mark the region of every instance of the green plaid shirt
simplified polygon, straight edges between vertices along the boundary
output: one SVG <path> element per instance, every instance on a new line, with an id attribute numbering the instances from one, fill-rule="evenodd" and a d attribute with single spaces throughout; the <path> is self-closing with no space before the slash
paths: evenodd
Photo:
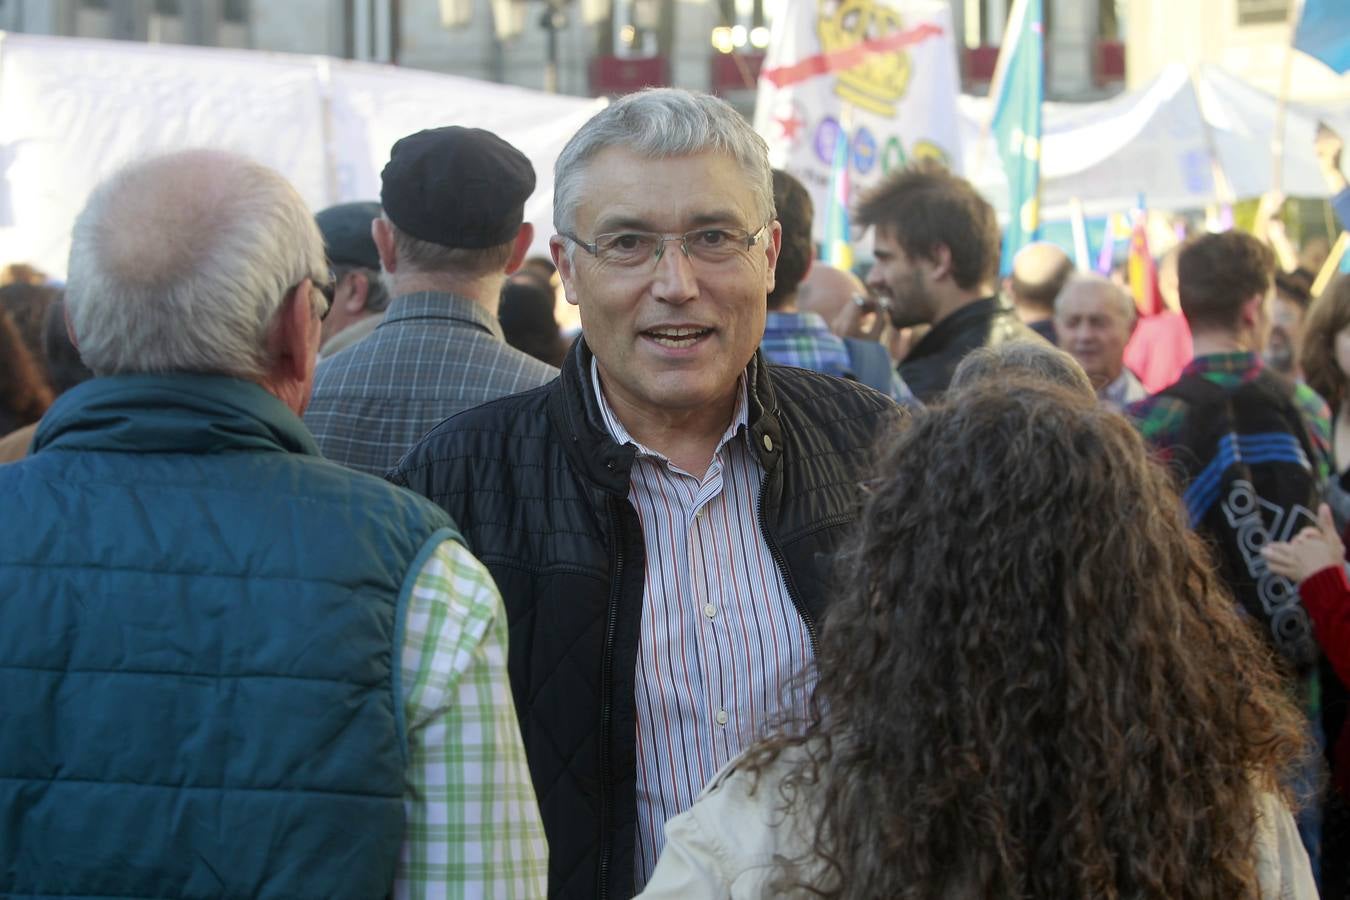
<path id="1" fill-rule="evenodd" d="M 1178 443 L 1187 412 L 1187 404 L 1176 397 L 1156 395 L 1129 406 L 1128 412 L 1143 437 L 1162 459 L 1169 459 L 1172 448 Z M 1313 461 L 1319 482 L 1324 482 L 1332 472 L 1330 414 L 1326 403 L 1318 394 L 1301 381 L 1294 385 L 1293 399 L 1307 426 L 1314 453 Z M 1198 356 L 1183 369 L 1180 379 L 1198 375 L 1222 387 L 1234 387 L 1256 377 L 1265 366 L 1258 355 L 1247 351 Z"/>
<path id="2" fill-rule="evenodd" d="M 409 747 L 408 772 L 404 801 L 407 828 L 393 893 L 399 898 L 442 897 L 543 898 L 547 891 L 547 845 L 521 739 L 506 668 L 507 622 L 500 595 L 487 569 L 458 542 L 446 541 L 436 549 L 416 578 L 407 609 L 401 668 Z"/>

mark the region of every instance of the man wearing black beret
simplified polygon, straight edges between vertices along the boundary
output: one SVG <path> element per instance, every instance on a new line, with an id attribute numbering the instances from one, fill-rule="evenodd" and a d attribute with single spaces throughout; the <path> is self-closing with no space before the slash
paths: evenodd
<path id="1" fill-rule="evenodd" d="M 382 173 L 381 214 L 370 227 L 391 302 L 383 320 L 369 337 L 318 366 L 312 402 L 305 418 L 326 457 L 360 471 L 383 475 L 428 429 L 455 413 L 493 399 L 544 384 L 558 371 L 506 345 L 496 313 L 504 280 L 522 264 L 533 239 L 533 227 L 524 220 L 524 203 L 536 187 L 533 166 L 521 152 L 489 131 L 453 126 L 421 131 L 397 141 Z"/>

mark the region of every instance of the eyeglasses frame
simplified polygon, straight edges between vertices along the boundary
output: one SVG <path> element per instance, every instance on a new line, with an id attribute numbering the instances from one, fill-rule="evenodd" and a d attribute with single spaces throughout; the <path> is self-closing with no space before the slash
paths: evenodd
<path id="1" fill-rule="evenodd" d="M 656 238 L 658 243 L 653 252 L 654 265 L 659 265 L 668 242 L 678 240 L 682 251 L 686 259 L 694 260 L 689 250 L 688 241 L 691 235 L 711 230 L 717 230 L 716 226 L 702 226 L 677 235 L 645 231 L 608 232 L 596 235 L 596 241 L 588 243 L 570 232 L 559 232 L 560 236 L 572 241 L 593 257 L 599 259 L 599 238 L 625 234 L 649 235 Z M 759 241 L 761 235 L 772 222 L 767 221 L 754 231 L 747 233 L 745 251 L 751 250 Z"/>

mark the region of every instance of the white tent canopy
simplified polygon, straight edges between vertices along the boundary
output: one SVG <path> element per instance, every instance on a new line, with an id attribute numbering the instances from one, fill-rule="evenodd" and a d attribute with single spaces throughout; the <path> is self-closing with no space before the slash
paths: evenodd
<path id="1" fill-rule="evenodd" d="M 1082 104 L 1047 103 L 1044 107 L 1042 144 L 1042 219 L 1068 219 L 1072 200 L 1079 200 L 1088 216 L 1124 212 L 1136 206 L 1141 194 L 1150 208 L 1167 210 L 1203 208 L 1220 200 L 1254 198 L 1272 188 L 1273 164 L 1271 144 L 1275 129 L 1277 100 L 1217 66 L 1203 66 L 1193 71 L 1176 63 L 1140 89 L 1101 102 Z M 1350 138 L 1350 82 L 1342 102 L 1317 107 L 1293 103 L 1286 106 L 1281 189 L 1290 196 L 1325 196 L 1327 192 L 1313 155 L 1313 135 L 1320 119 Z M 1007 189 L 990 139 L 980 140 L 989 116 L 988 98 L 961 97 L 967 175 L 1005 212 Z M 1226 199 L 1216 183 L 1214 160 L 1231 186 L 1232 196 Z"/>
<path id="2" fill-rule="evenodd" d="M 534 164 L 539 185 L 526 205 L 526 217 L 536 227 L 536 252 L 543 252 L 552 228 L 552 165 L 565 142 L 606 101 L 562 96 L 426 72 L 316 57 L 126 42 L 111 42 L 0 34 L 0 259 L 0 263 L 28 262 L 60 277 L 66 271 L 70 227 L 93 186 L 121 165 L 146 155 L 186 147 L 204 146 L 238 151 L 276 169 L 288 177 L 314 210 L 350 200 L 378 200 L 380 172 L 396 139 L 421 129 L 456 124 L 490 129 L 519 148 Z"/>

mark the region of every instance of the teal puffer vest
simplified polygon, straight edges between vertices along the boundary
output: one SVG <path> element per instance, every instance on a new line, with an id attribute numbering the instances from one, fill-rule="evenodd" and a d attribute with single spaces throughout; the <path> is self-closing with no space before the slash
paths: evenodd
<path id="1" fill-rule="evenodd" d="M 323 460 L 298 417 L 258 386 L 218 376 L 134 376 L 94 379 L 62 397 L 42 422 L 29 460 L 0 468 L 0 896 L 381 898 L 390 891 L 403 835 L 403 791 L 407 749 L 397 666 L 405 598 L 426 555 L 454 533 L 445 514 L 420 498 Z"/>

